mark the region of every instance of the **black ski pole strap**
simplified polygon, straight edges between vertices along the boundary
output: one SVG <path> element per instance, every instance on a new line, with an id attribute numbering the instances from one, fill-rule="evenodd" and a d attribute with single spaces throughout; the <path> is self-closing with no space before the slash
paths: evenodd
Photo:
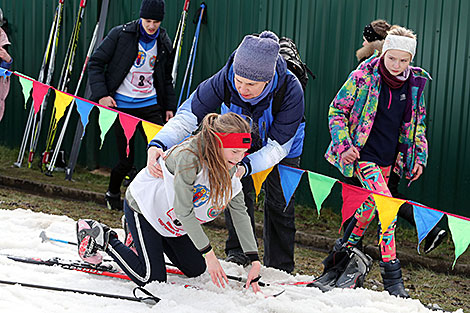
<path id="1" fill-rule="evenodd" d="M 133 293 L 134 297 L 141 302 L 151 305 L 153 305 L 159 302 L 161 299 L 157 297 L 152 294 L 147 290 L 142 287 L 139 286 L 134 288 Z M 138 297 L 137 295 L 137 291 L 139 291 L 146 295 L 148 297 Z"/>

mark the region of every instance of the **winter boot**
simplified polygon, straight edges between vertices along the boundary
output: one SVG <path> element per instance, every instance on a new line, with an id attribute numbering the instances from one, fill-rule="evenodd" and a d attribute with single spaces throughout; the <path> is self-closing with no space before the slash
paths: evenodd
<path id="1" fill-rule="evenodd" d="M 112 193 L 108 190 L 105 195 L 105 199 L 106 203 L 108 209 L 113 210 L 122 211 L 122 202 L 120 198 L 120 193 L 114 194 Z"/>
<path id="2" fill-rule="evenodd" d="M 342 239 L 340 238 L 336 240 L 335 244 L 330 253 L 322 262 L 324 266 L 324 270 L 321 276 L 317 278 L 311 283 L 306 286 L 309 287 L 314 287 L 318 288 L 324 292 L 328 291 L 334 288 L 337 280 L 346 267 L 350 260 L 350 256 L 345 247 L 343 248 Z"/>
<path id="3" fill-rule="evenodd" d="M 391 295 L 403 298 L 411 298 L 406 291 L 403 282 L 400 261 L 397 259 L 391 261 L 387 262 L 380 261 L 380 270 L 384 285 L 384 289 Z"/>
<path id="4" fill-rule="evenodd" d="M 101 254 L 97 251 L 106 251 L 110 236 L 113 236 L 117 238 L 117 234 L 105 225 L 93 220 L 85 220 L 79 219 L 76 225 L 78 248 L 79 255 L 82 260 L 91 264 L 97 265 L 101 263 L 103 258 Z"/>
<path id="5" fill-rule="evenodd" d="M 354 289 L 352 288 L 362 287 L 366 276 L 370 270 L 372 263 L 372 258 L 355 247 L 347 248 L 350 259 L 344 270 L 338 278 L 334 286 L 336 288 L 347 288 Z"/>
<path id="6" fill-rule="evenodd" d="M 122 226 L 124 230 L 125 234 L 125 239 L 124 244 L 132 250 L 137 256 L 137 250 L 136 250 L 133 238 L 127 223 L 125 215 L 123 215 L 121 220 L 122 222 Z"/>
<path id="7" fill-rule="evenodd" d="M 425 254 L 429 253 L 442 243 L 442 241 L 446 238 L 447 234 L 446 230 L 442 229 L 437 226 L 436 225 L 429 233 L 426 237 L 425 240 L 424 250 Z"/>
<path id="8" fill-rule="evenodd" d="M 229 251 L 225 260 L 226 262 L 230 262 L 235 263 L 244 267 L 245 267 L 251 264 L 251 262 L 249 258 L 247 257 L 245 253 L 244 253 L 239 249 L 235 249 Z"/>

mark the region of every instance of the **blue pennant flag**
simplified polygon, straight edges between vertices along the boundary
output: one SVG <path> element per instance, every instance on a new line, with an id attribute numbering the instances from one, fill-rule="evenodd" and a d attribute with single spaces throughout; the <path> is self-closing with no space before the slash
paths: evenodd
<path id="1" fill-rule="evenodd" d="M 0 66 L 0 77 L 2 77 L 6 79 L 8 75 L 9 77 L 12 73 L 13 72 L 6 70 L 8 69 L 2 68 Z"/>
<path id="2" fill-rule="evenodd" d="M 413 210 L 416 227 L 418 234 L 418 245 L 417 249 L 420 254 L 419 246 L 422 241 L 428 234 L 437 224 L 440 221 L 444 214 L 440 212 L 427 208 L 422 207 L 419 205 L 414 205 L 419 203 L 408 201 L 409 203 L 413 205 Z"/>
<path id="3" fill-rule="evenodd" d="M 278 167 L 280 178 L 281 185 L 284 197 L 286 202 L 286 206 L 287 206 L 299 183 L 302 175 L 305 171 L 304 170 L 286 166 L 279 164 Z"/>
<path id="4" fill-rule="evenodd" d="M 80 115 L 82 126 L 83 124 L 83 131 L 81 139 L 82 138 L 83 138 L 85 131 L 85 129 L 89 119 L 89 115 L 91 110 L 94 106 L 91 104 L 85 101 L 84 101 L 77 98 L 74 100 L 76 101 L 77 109 Z"/>

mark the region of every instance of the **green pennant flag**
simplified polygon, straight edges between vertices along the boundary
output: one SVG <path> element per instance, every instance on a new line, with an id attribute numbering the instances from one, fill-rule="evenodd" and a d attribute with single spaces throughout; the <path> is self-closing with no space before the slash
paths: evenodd
<path id="1" fill-rule="evenodd" d="M 328 195 L 329 195 L 334 184 L 337 180 L 333 178 L 312 172 L 308 171 L 308 176 L 310 188 L 317 208 L 318 215 L 320 215 L 320 212 L 322 204 Z"/>
<path id="2" fill-rule="evenodd" d="M 101 130 L 100 139 L 101 137 L 101 143 L 100 148 L 101 150 L 104 140 L 104 139 L 107 133 L 113 124 L 115 120 L 118 115 L 118 113 L 108 109 L 98 106 L 97 106 L 99 110 L 99 118 L 98 122 Z"/>
<path id="3" fill-rule="evenodd" d="M 27 79 L 20 76 L 18 76 L 20 84 L 22 87 L 22 89 L 24 97 L 24 107 L 26 110 L 26 104 L 30 96 L 30 93 L 33 86 L 33 82 L 32 81 Z"/>
<path id="4" fill-rule="evenodd" d="M 455 258 L 453 263 L 452 268 L 454 268 L 458 257 L 465 252 L 470 243 L 470 221 L 469 221 L 449 215 L 447 215 L 449 228 L 451 232 L 455 248 Z"/>

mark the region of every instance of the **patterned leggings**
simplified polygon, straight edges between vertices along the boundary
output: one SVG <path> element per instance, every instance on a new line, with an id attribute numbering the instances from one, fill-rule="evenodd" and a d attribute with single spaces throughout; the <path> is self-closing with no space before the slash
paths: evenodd
<path id="1" fill-rule="evenodd" d="M 361 160 L 356 168 L 355 175 L 357 176 L 364 188 L 378 192 L 385 195 L 392 196 L 387 185 L 390 173 L 391 166 L 385 167 L 380 167 L 372 162 L 362 162 Z M 355 246 L 363 235 L 371 221 L 373 220 L 376 214 L 376 206 L 372 195 L 367 198 L 360 208 L 358 208 L 355 214 L 357 221 L 351 234 L 349 237 L 347 246 Z M 392 223 L 384 233 L 383 239 L 380 245 L 381 256 L 383 261 L 386 262 L 396 259 L 395 230 L 396 222 L 397 218 L 395 217 Z M 379 221 L 379 231 L 381 226 Z"/>

